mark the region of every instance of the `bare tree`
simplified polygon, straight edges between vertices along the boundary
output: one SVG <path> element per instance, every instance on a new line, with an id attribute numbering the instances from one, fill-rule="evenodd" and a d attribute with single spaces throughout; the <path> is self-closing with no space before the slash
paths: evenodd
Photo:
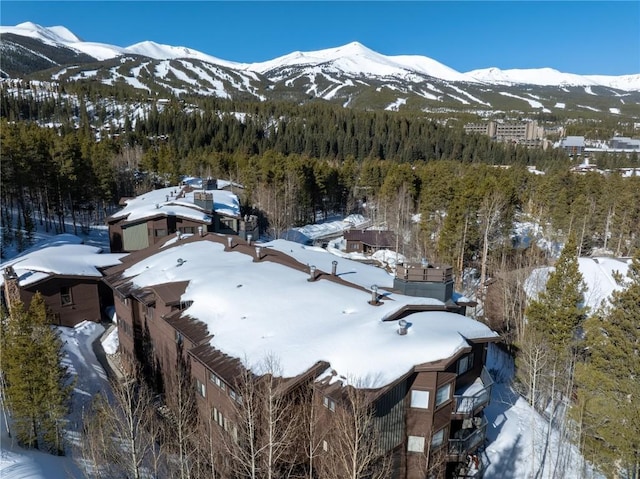
<path id="1" fill-rule="evenodd" d="M 295 433 L 298 429 L 293 408 L 292 392 L 287 389 L 278 361 L 270 355 L 260 364 L 250 369 L 244 369 L 239 380 L 235 386 L 234 413 L 232 419 L 222 419 L 221 441 L 230 459 L 232 471 L 236 477 L 276 479 L 285 476 L 292 467 L 293 450 L 295 445 Z"/>
<path id="2" fill-rule="evenodd" d="M 330 416 L 328 420 L 329 428 L 326 443 L 326 452 L 322 457 L 319 469 L 321 479 L 385 479 L 389 477 L 390 471 L 390 460 L 382 451 L 379 435 L 375 425 L 373 408 L 365 389 L 357 386 L 363 381 L 356 381 L 342 389 L 343 397 L 335 406 L 334 410 L 326 413 Z"/>
<path id="3" fill-rule="evenodd" d="M 177 355 L 176 366 L 166 376 L 166 404 L 168 408 L 167 420 L 171 427 L 172 433 L 168 442 L 170 449 L 176 452 L 177 458 L 175 466 L 174 476 L 183 479 L 191 479 L 193 468 L 196 462 L 193 457 L 197 455 L 198 431 L 198 413 L 195 395 L 195 390 L 192 380 L 188 363 L 183 356 L 181 346 Z"/>
<path id="4" fill-rule="evenodd" d="M 160 429 L 153 424 L 157 419 L 152 402 L 152 397 L 144 382 L 140 380 L 137 369 L 130 365 L 124 369 L 124 378 L 112 382 L 112 395 L 108 400 L 99 395 L 92 405 L 89 413 L 85 414 L 82 456 L 82 466 L 89 477 L 118 477 L 123 475 L 133 479 L 140 479 L 147 476 L 150 469 L 150 458 L 153 448 L 158 447 Z"/>
<path id="5" fill-rule="evenodd" d="M 505 207 L 507 206 L 507 201 L 503 193 L 498 190 L 494 190 L 483 198 L 479 212 L 482 248 L 481 253 L 481 266 L 479 288 L 480 288 L 477 297 L 482 308 L 484 307 L 485 297 L 485 286 L 487 279 L 487 268 L 489 256 L 489 249 L 491 244 L 500 238 L 500 232 L 503 220 Z"/>
<path id="6" fill-rule="evenodd" d="M 315 478 L 316 460 L 323 454 L 323 445 L 326 439 L 328 431 L 322 427 L 322 413 L 324 408 L 319 397 L 319 392 L 315 383 L 311 383 L 308 387 L 305 393 L 300 410 L 301 417 L 299 434 L 305 445 L 304 449 L 306 472 L 305 476 L 309 479 Z"/>

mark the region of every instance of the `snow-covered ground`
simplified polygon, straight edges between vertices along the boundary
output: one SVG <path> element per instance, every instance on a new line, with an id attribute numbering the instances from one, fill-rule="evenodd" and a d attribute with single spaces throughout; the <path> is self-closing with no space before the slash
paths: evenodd
<path id="1" fill-rule="evenodd" d="M 59 327 L 61 340 L 63 341 L 65 354 L 63 362 L 68 368 L 69 373 L 75 378 L 75 385 L 72 395 L 72 407 L 66 428 L 66 435 L 68 442 L 66 449 L 67 456 L 60 457 L 33 450 L 26 450 L 17 445 L 15 438 L 9 436 L 5 416 L 0 419 L 0 478 L 5 479 L 79 479 L 85 477 L 73 459 L 75 447 L 80 446 L 81 416 L 96 394 L 108 390 L 108 379 L 92 349 L 92 344 L 104 331 L 103 326 L 90 322 L 82 322 L 74 328 Z"/>
<path id="2" fill-rule="evenodd" d="M 487 434 L 489 441 L 481 457 L 486 468 L 485 479 L 523 478 L 549 479 L 559 477 L 571 479 L 600 477 L 587 468 L 576 449 L 554 431 L 547 435 L 547 421 L 530 407 L 509 385 L 513 376 L 513 363 L 510 357 L 495 346 L 491 345 L 486 365 L 496 380 L 492 393 L 491 403 L 485 411 L 488 423 Z M 67 436 L 69 440 L 68 456 L 58 457 L 36 451 L 21 449 L 8 434 L 4 416 L 0 420 L 1 429 L 0 474 L 1 479 L 55 479 L 83 477 L 73 458 L 73 443 L 78 444 L 80 421 L 83 411 L 97 392 L 108 390 L 107 378 L 94 353 L 92 344 L 104 331 L 103 326 L 92 323 L 83 323 L 74 328 L 59 328 L 65 345 L 65 363 L 77 379 L 73 396 L 73 408 L 69 420 Z M 95 228 L 84 238 L 87 244 L 102 245 L 108 251 L 108 237 L 106 229 Z M 112 333 L 103 340 L 102 347 L 109 353 L 114 350 L 117 337 Z M 338 240 L 331 244 L 330 252 L 339 252 Z M 48 235 L 38 230 L 35 237 L 44 241 Z M 548 437 L 549 447 L 545 456 L 543 446 Z M 386 261 L 392 262 L 387 256 Z"/>

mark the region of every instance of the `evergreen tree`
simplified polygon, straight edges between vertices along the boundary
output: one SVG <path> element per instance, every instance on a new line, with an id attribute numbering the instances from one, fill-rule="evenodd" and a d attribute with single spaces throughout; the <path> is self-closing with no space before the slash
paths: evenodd
<path id="1" fill-rule="evenodd" d="M 555 269 L 550 273 L 544 290 L 539 293 L 536 299 L 530 301 L 526 309 L 526 316 L 529 327 L 541 333 L 544 339 L 559 357 L 568 352 L 569 346 L 576 334 L 577 330 L 587 311 L 583 303 L 586 287 L 579 269 L 577 254 L 577 247 L 575 237 L 571 236 L 565 245 L 559 258 L 555 264 Z"/>
<path id="2" fill-rule="evenodd" d="M 67 369 L 61 363 L 63 353 L 62 344 L 54 329 L 50 326 L 45 304 L 41 295 L 37 292 L 27 310 L 20 301 L 11 307 L 10 314 L 3 319 L 2 348 L 3 352 L 1 366 L 3 377 L 6 383 L 6 407 L 11 417 L 18 441 L 27 447 L 40 448 L 59 454 L 64 454 L 62 439 L 62 425 L 69 408 L 69 400 L 72 388 L 68 381 Z"/>
<path id="3" fill-rule="evenodd" d="M 585 361 L 576 365 L 577 402 L 573 412 L 582 432 L 581 443 L 584 456 L 598 464 L 609 476 L 635 478 L 640 476 L 640 250 L 635 256 L 629 269 L 626 281 L 620 279 L 619 284 L 623 289 L 613 293 L 608 306 L 585 321 Z"/>

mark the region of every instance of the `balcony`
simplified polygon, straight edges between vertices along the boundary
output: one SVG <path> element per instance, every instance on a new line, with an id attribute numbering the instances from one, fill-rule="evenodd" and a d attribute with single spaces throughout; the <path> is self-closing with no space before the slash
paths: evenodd
<path id="1" fill-rule="evenodd" d="M 483 443 L 486 436 L 487 420 L 483 415 L 469 420 L 472 427 L 467 429 L 462 429 L 455 433 L 456 437 L 449 439 L 449 456 L 461 457 L 465 458 L 467 454 L 474 451 L 477 447 Z"/>
<path id="2" fill-rule="evenodd" d="M 449 282 L 453 280 L 453 268 L 448 265 L 435 264 L 431 265 L 423 264 L 402 264 L 397 266 L 396 273 L 396 278 L 406 281 L 415 282 L 421 282 L 444 283 Z"/>
<path id="3" fill-rule="evenodd" d="M 455 407 L 452 411 L 452 416 L 456 419 L 465 419 L 473 416 L 488 404 L 490 400 L 492 386 L 494 382 L 489 372 L 483 367 L 480 377 L 470 385 L 464 388 L 456 390 L 456 394 L 454 394 Z"/>

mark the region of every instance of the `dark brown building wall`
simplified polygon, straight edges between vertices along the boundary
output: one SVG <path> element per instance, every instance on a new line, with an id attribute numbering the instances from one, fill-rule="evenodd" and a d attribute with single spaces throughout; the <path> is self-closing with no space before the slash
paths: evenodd
<path id="1" fill-rule="evenodd" d="M 116 223 L 109 223 L 108 227 L 109 231 L 110 252 L 117 253 L 124 252 L 123 247 L 123 234 L 121 225 L 121 221 Z"/>
<path id="2" fill-rule="evenodd" d="M 131 359 L 135 358 L 133 328 L 132 316 L 130 306 L 130 300 L 123 301 L 119 296 L 115 295 L 114 304 L 116 312 L 118 328 L 119 349 L 121 353 L 131 360 Z"/>
<path id="3" fill-rule="evenodd" d="M 87 279 L 60 277 L 55 277 L 21 289 L 21 298 L 27 308 L 35 294 L 38 290 L 42 295 L 47 306 L 56 317 L 57 324 L 64 326 L 72 327 L 86 320 L 100 323 L 101 317 L 101 306 L 98 286 L 100 279 L 93 280 Z M 62 305 L 61 290 L 67 288 L 71 295 L 71 303 Z"/>

